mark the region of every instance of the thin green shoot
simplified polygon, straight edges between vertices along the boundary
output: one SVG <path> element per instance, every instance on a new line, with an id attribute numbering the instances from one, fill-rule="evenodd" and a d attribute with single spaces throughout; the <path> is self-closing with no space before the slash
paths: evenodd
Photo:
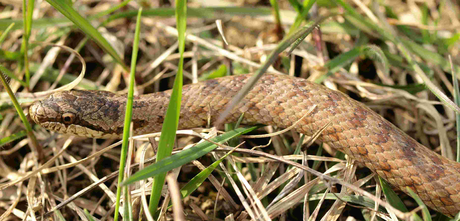
<path id="1" fill-rule="evenodd" d="M 300 9 L 299 7 L 300 11 L 297 11 L 298 13 L 293 24 L 290 28 L 288 34 L 288 35 L 294 33 L 294 31 L 298 29 L 304 20 L 306 20 L 308 14 L 313 5 L 316 1 L 317 0 L 304 0 L 302 7 Z M 297 1 L 298 0 L 294 1 L 297 2 Z M 291 4 L 292 6 L 292 3 Z"/>
<path id="2" fill-rule="evenodd" d="M 390 70 L 389 69 L 389 64 L 388 60 L 385 55 L 381 48 L 375 45 L 367 45 L 362 47 L 362 53 L 368 58 L 376 62 L 382 66 L 383 72 L 387 75 L 389 75 Z"/>
<path id="3" fill-rule="evenodd" d="M 44 159 L 44 154 L 41 146 L 38 142 L 33 132 L 32 127 L 27 119 L 27 118 L 24 113 L 22 108 L 17 100 L 3 75 L 4 74 L 0 74 L 0 81 L 1 81 L 13 104 L 16 110 L 26 129 L 27 133 L 28 136 L 31 142 L 30 146 L 34 149 L 32 151 L 36 153 L 40 162 Z M 1 64 L 0 67 L 0 71 L 4 69 L 4 68 Z"/>
<path id="4" fill-rule="evenodd" d="M 35 0 L 29 0 L 27 3 L 27 0 L 23 0 L 23 20 L 25 25 L 24 26 L 24 32 L 23 39 L 21 47 L 21 54 L 23 54 L 24 58 L 24 62 L 25 80 L 27 87 L 29 86 L 30 78 L 29 62 L 28 55 L 29 39 L 31 31 L 32 21 L 32 14 L 34 7 Z"/>
<path id="5" fill-rule="evenodd" d="M 410 188 L 406 186 L 406 190 L 409 195 L 413 198 L 422 209 L 423 220 L 426 221 L 432 221 L 430 213 L 427 207 L 423 202 L 419 196 Z"/>
<path id="6" fill-rule="evenodd" d="M 241 7 L 205 7 L 201 8 L 187 8 L 187 17 L 193 17 L 202 18 L 215 19 L 222 18 L 223 15 L 228 16 L 241 16 L 245 15 L 256 16 L 264 16 L 269 15 L 273 12 L 268 8 Z M 144 10 L 143 16 L 147 16 L 152 17 L 152 16 L 163 17 L 170 17 L 175 15 L 175 9 L 171 8 L 159 8 L 153 9 Z M 135 17 L 135 10 L 127 10 L 129 11 L 120 12 L 109 16 L 107 20 L 102 24 L 106 24 L 117 19 Z M 0 29 L 2 25 L 0 20 Z"/>
<path id="7" fill-rule="evenodd" d="M 211 174 L 223 160 L 235 151 L 238 147 L 235 147 L 235 148 L 228 152 L 222 157 L 203 170 L 189 181 L 184 187 L 182 187 L 180 191 L 181 193 L 182 198 L 184 198 L 188 196 L 196 190 Z"/>
<path id="8" fill-rule="evenodd" d="M 201 157 L 217 148 L 217 145 L 214 143 L 219 143 L 228 142 L 229 140 L 250 132 L 260 127 L 257 126 L 253 126 L 251 127 L 244 127 L 235 129 L 227 132 L 214 138 L 209 139 L 211 142 L 208 141 L 202 142 L 188 149 L 182 151 L 176 154 L 157 161 L 157 162 L 153 164 L 148 166 L 134 174 L 122 183 L 122 185 L 128 185 L 141 180 L 156 176 L 186 164 Z"/>
<path id="9" fill-rule="evenodd" d="M 11 142 L 19 139 L 22 138 L 27 135 L 27 131 L 23 130 L 6 137 L 0 138 L 0 147 Z"/>
<path id="10" fill-rule="evenodd" d="M 273 9 L 274 16 L 275 20 L 275 25 L 281 28 L 282 26 L 281 20 L 280 17 L 280 8 L 279 10 L 278 0 L 270 0 L 270 3 Z"/>
<path id="11" fill-rule="evenodd" d="M 16 75 L 6 68 L 2 66 L 0 66 L 0 71 L 7 76 L 16 81 L 20 83 L 22 86 L 27 87 L 27 86 L 26 82 L 23 81 L 19 79 Z"/>
<path id="12" fill-rule="evenodd" d="M 123 188 L 121 184 L 124 178 L 124 174 L 129 142 L 130 131 L 132 119 L 132 110 L 134 95 L 134 87 L 136 67 L 138 51 L 138 47 L 140 39 L 140 28 L 141 20 L 142 8 L 140 8 L 138 14 L 136 25 L 135 33 L 135 37 L 133 43 L 133 50 L 132 54 L 131 67 L 128 92 L 126 106 L 126 112 L 124 122 L 123 139 L 121 151 L 119 171 L 117 191 L 116 199 L 115 214 L 114 220 L 117 221 L 119 217 L 119 210 L 121 194 Z M 129 203 L 125 197 L 124 204 Z"/>
<path id="13" fill-rule="evenodd" d="M 123 220 L 130 221 L 134 220 L 133 219 L 133 213 L 130 196 L 129 190 L 129 186 L 125 186 L 121 187 L 125 190 L 123 191 L 124 197 L 124 201 L 123 206 L 124 210 L 123 215 Z"/>
<path id="14" fill-rule="evenodd" d="M 233 109 L 247 94 L 253 88 L 256 83 L 263 75 L 266 71 L 277 59 L 280 53 L 281 53 L 291 45 L 293 49 L 296 46 L 312 32 L 315 27 L 326 19 L 332 15 L 326 15 L 317 18 L 312 24 L 304 26 L 298 30 L 293 34 L 286 36 L 269 55 L 266 61 L 251 77 L 248 81 L 242 88 L 235 97 L 233 97 L 229 104 L 224 111 L 219 117 L 216 124 L 220 125 Z"/>
<path id="15" fill-rule="evenodd" d="M 382 188 L 382 190 L 385 196 L 385 197 L 390 204 L 391 205 L 395 208 L 403 212 L 409 212 L 409 211 L 403 202 L 398 195 L 394 192 L 392 188 L 385 180 L 380 177 L 379 178 L 380 185 Z M 421 218 L 417 215 L 416 215 L 413 217 L 415 221 L 421 221 Z"/>
<path id="16" fill-rule="evenodd" d="M 109 9 L 96 14 L 96 15 L 90 17 L 89 20 L 101 18 L 102 17 L 110 14 L 117 10 L 126 6 L 131 0 L 124 0 L 124 1 L 117 5 L 113 7 L 109 8 Z"/>
<path id="17" fill-rule="evenodd" d="M 339 55 L 328 61 L 325 65 L 325 66 L 328 70 L 328 72 L 314 80 L 314 82 L 319 84 L 323 81 L 328 77 L 337 71 L 341 68 L 349 64 L 355 60 L 360 54 L 361 50 L 360 47 L 356 47 L 352 49 Z"/>
<path id="18" fill-rule="evenodd" d="M 185 48 L 185 37 L 187 13 L 186 0 L 176 0 L 176 22 L 178 33 L 178 45 L 180 57 L 179 61 L 177 74 L 175 78 L 174 84 L 168 107 L 166 113 L 162 128 L 157 155 L 157 161 L 161 160 L 171 155 L 174 146 L 179 120 L 182 95 L 183 75 L 183 56 Z M 149 203 L 149 210 L 151 214 L 155 214 L 161 197 L 161 192 L 165 182 L 166 173 L 162 173 L 155 177 L 153 181 L 150 200 Z"/>
<path id="19" fill-rule="evenodd" d="M 295 149 L 293 153 L 293 155 L 297 155 L 301 154 L 302 149 L 301 149 L 304 142 L 305 136 L 306 135 L 302 134 L 301 135 Z M 291 164 L 289 167 L 288 165 L 288 169 L 287 171 L 292 168 Z M 315 162 L 317 162 L 316 160 Z"/>
<path id="20" fill-rule="evenodd" d="M 396 33 L 383 16 L 380 16 L 380 21 L 383 27 L 380 27 L 362 16 L 352 7 L 348 4 L 341 0 L 335 0 L 348 12 L 345 16 L 350 22 L 359 27 L 368 34 L 378 37 L 375 32 L 384 40 L 388 40 L 393 42 L 414 71 L 420 76 L 426 85 L 439 100 L 457 113 L 460 113 L 460 108 L 453 102 L 438 88 L 431 81 L 420 67 L 414 60 L 412 57 L 412 53 L 422 58 L 440 66 L 445 71 L 450 71 L 450 65 L 448 61 L 438 54 L 428 50 L 416 43 L 408 39 L 398 37 Z M 457 65 L 453 65 L 455 71 L 460 71 L 460 69 Z"/>
<path id="21" fill-rule="evenodd" d="M 122 59 L 108 41 L 103 37 L 99 31 L 90 24 L 88 20 L 83 17 L 74 9 L 72 7 L 67 1 L 53 0 L 47 0 L 47 2 L 60 12 L 71 21 L 82 31 L 92 39 L 105 51 L 119 64 L 127 71 L 128 67 L 124 63 Z"/>
<path id="22" fill-rule="evenodd" d="M 89 221 L 95 221 L 95 219 L 85 207 L 84 212 L 84 213 L 86 217 Z"/>
<path id="23" fill-rule="evenodd" d="M 243 112 L 238 119 L 234 126 L 234 128 L 238 128 L 241 124 L 244 118 L 245 112 Z"/>
<path id="24" fill-rule="evenodd" d="M 14 27 L 15 23 L 14 22 L 10 24 L 5 30 L 0 37 L 0 46 L 1 46 L 3 42 L 6 38 L 10 30 Z"/>
<path id="25" fill-rule="evenodd" d="M 454 101 L 458 106 L 460 103 L 460 97 L 459 95 L 460 91 L 458 82 L 458 78 L 457 74 L 453 68 L 452 66 L 452 78 L 454 90 L 453 93 L 454 97 Z M 460 114 L 458 113 L 456 113 L 456 120 L 457 140 L 457 154 L 456 161 L 459 162 L 460 162 Z M 451 56 L 449 56 L 449 58 L 451 65 L 453 64 Z"/>
<path id="26" fill-rule="evenodd" d="M 460 107 L 452 101 L 434 84 L 417 63 L 414 61 L 413 56 L 411 52 L 397 35 L 393 28 L 385 21 L 381 21 L 385 26 L 386 33 L 391 36 L 393 41 L 396 45 L 399 51 L 413 69 L 418 76 L 420 76 L 425 84 L 436 97 L 444 104 L 453 110 L 458 114 L 460 114 Z"/>
<path id="27" fill-rule="evenodd" d="M 270 9 L 265 7 L 260 8 L 248 7 L 205 7 L 201 8 L 189 8 L 187 12 L 188 17 L 215 19 L 222 18 L 222 16 L 242 16 L 246 15 L 255 16 L 266 16 L 272 13 Z M 73 25 L 71 21 L 65 17 L 60 18 L 41 18 L 34 20 L 34 24 L 32 28 L 35 30 L 58 26 L 61 27 L 69 27 Z M 143 17 L 171 17 L 175 15 L 175 8 L 153 8 L 143 10 Z M 114 13 L 102 22 L 100 26 L 104 26 L 110 22 L 119 19 L 137 17 L 137 10 L 127 10 L 120 12 Z M 23 20 L 13 19 L 0 19 L 0 30 L 4 30 L 12 23 L 16 24 L 12 30 L 23 29 L 24 25 Z M 87 21 L 93 21 L 95 17 L 87 17 Z"/>
<path id="28" fill-rule="evenodd" d="M 302 149 L 301 150 L 305 137 L 305 135 L 303 134 L 301 134 L 300 138 L 297 144 L 293 154 L 296 155 L 300 154 Z"/>
<path id="29" fill-rule="evenodd" d="M 288 1 L 297 13 L 300 13 L 303 8 L 303 6 L 296 0 L 288 0 Z"/>

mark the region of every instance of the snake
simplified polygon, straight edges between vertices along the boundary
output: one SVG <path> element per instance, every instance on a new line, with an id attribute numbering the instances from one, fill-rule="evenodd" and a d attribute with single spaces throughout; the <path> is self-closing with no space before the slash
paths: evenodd
<path id="1" fill-rule="evenodd" d="M 242 123 L 248 125 L 259 124 L 270 125 L 282 128 L 292 128 L 299 133 L 310 137 L 319 130 L 323 130 L 317 140 L 343 152 L 384 179 L 393 187 L 407 193 L 409 188 L 416 193 L 427 206 L 448 216 L 455 216 L 460 210 L 460 164 L 438 154 L 421 144 L 365 105 L 340 92 L 301 78 L 277 74 L 264 74 L 242 100 L 232 109 L 224 122 L 236 122 L 244 112 Z M 37 124 L 46 129 L 60 133 L 93 138 L 120 138 L 123 131 L 127 96 L 104 91 L 69 90 L 55 93 L 44 99 L 35 102 L 29 108 L 29 116 Z M 234 75 L 199 82 L 183 86 L 180 114 L 178 129 L 186 129 L 204 127 L 210 122 L 215 122 L 231 101 L 248 81 L 250 75 Z M 134 96 L 132 118 L 134 135 L 137 135 L 161 131 L 172 90 Z"/>

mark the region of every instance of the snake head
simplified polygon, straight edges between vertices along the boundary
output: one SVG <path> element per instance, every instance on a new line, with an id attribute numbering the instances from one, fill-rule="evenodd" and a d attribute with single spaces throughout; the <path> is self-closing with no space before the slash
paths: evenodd
<path id="1" fill-rule="evenodd" d="M 109 97 L 115 97 L 116 95 L 110 92 L 98 91 L 87 91 L 74 90 L 70 91 L 64 91 L 55 93 L 43 100 L 34 102 L 29 108 L 29 117 L 37 124 L 49 130 L 61 133 L 87 137 L 104 138 L 112 138 L 119 137 L 118 130 L 123 127 L 115 123 L 118 117 L 118 110 L 113 110 L 112 106 L 119 107 L 120 105 L 113 105 L 114 102 L 119 102 L 115 99 L 106 99 Z"/>

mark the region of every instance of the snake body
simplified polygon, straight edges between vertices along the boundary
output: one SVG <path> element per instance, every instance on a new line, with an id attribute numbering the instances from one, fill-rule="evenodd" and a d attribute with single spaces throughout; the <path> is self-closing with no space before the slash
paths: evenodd
<path id="1" fill-rule="evenodd" d="M 266 74 L 234 109 L 225 122 L 234 122 L 244 113 L 243 123 L 273 125 L 283 128 L 291 126 L 300 119 L 304 117 L 295 127 L 296 131 L 309 136 L 329 124 L 318 139 L 323 142 L 345 153 L 370 169 L 398 189 L 407 192 L 406 187 L 411 188 L 423 201 L 428 206 L 446 215 L 453 216 L 460 211 L 460 164 L 437 154 L 420 144 L 382 117 L 361 103 L 354 100 L 342 93 L 302 79 L 281 75 Z M 103 91 L 82 91 L 74 90 L 54 94 L 44 100 L 34 103 L 29 109 L 30 117 L 44 128 L 62 133 L 99 138 L 112 138 L 121 136 L 124 124 L 126 97 Z M 179 129 L 193 128 L 206 126 L 209 118 L 214 122 L 230 101 L 248 80 L 247 74 L 220 78 L 183 86 L 183 93 Z M 160 131 L 170 96 L 171 90 L 152 94 L 138 96 L 134 98 L 133 112 L 134 134 L 142 134 Z M 318 106 L 304 118 L 313 105 Z"/>

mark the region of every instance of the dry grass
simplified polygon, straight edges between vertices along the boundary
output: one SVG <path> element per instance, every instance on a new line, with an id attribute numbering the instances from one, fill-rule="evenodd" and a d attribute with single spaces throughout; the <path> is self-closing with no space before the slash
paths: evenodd
<path id="1" fill-rule="evenodd" d="M 410 214 L 399 211 L 388 205 L 377 176 L 341 153 L 325 145 L 315 143 L 291 130 L 276 134 L 281 129 L 267 126 L 257 130 L 258 134 L 272 134 L 264 138 L 245 137 L 227 142 L 210 154 L 170 172 L 167 179 L 169 194 L 162 201 L 161 219 L 212 220 L 250 220 L 256 217 L 260 220 L 276 219 L 281 220 L 367 220 L 400 218 Z M 380 34 L 359 26 L 346 13 L 332 17 L 289 54 L 284 53 L 268 72 L 290 74 L 316 81 L 328 73 L 322 84 L 343 92 L 365 103 L 423 144 L 451 159 L 455 159 L 457 138 L 455 112 L 423 85 L 427 83 L 410 64 L 395 44 Z M 2 92 L 0 99 L 0 195 L 0 220 L 89 220 L 93 217 L 99 220 L 113 220 L 120 150 L 120 142 L 113 140 L 97 140 L 72 137 L 47 131 L 37 126 L 33 127 L 39 144 L 43 149 L 44 161 L 40 162 L 24 132 L 24 127 L 8 97 Z M 215 4 L 231 4 L 236 9 L 217 11 L 209 8 L 211 2 L 189 2 L 189 7 L 199 10 L 189 10 L 184 70 L 184 80 L 187 84 L 199 81 L 216 72 L 222 64 L 232 68 L 234 74 L 255 72 L 284 35 L 276 29 L 269 2 L 256 0 L 235 2 L 211 1 Z M 46 2 L 38 1 L 35 6 L 29 42 L 39 42 L 28 46 L 31 75 L 29 90 L 14 79 L 8 83 L 24 107 L 39 98 L 35 92 L 48 91 L 70 82 L 76 78 L 81 69 L 81 63 L 58 47 L 47 47 L 41 42 L 67 46 L 79 52 L 86 62 L 87 68 L 84 79 L 75 88 L 104 90 L 126 93 L 128 75 L 119 64 Z M 425 2 L 388 0 L 379 2 L 355 0 L 348 2 L 355 10 L 378 26 L 391 25 L 403 41 L 412 41 L 416 46 L 408 47 L 412 57 L 427 75 L 430 83 L 448 97 L 453 98 L 452 76 L 447 54 L 452 56 L 455 69 L 460 63 L 460 16 L 460 6 L 456 1 Z M 142 19 L 136 80 L 138 94 L 150 93 L 171 88 L 177 68 L 178 59 L 174 13 L 163 17 L 145 15 Z M 23 59 L 19 56 L 24 32 L 20 22 L 23 18 L 21 1 L 4 1 L 0 6 L 0 29 L 2 33 L 14 18 L 15 24 L 0 46 L 0 63 L 20 79 L 24 79 Z M 107 21 L 108 15 L 92 19 L 93 26 L 104 25 L 97 30 L 111 43 L 126 64 L 130 61 L 135 24 L 135 16 Z M 136 137 L 130 152 L 130 174 L 152 162 L 158 134 Z M 130 186 L 129 201 L 132 208 L 133 220 L 152 220 L 147 214 L 147 204 L 152 182 L 148 179 Z M 238 149 L 220 165 L 194 193 L 180 201 L 179 189 L 197 174 L 243 141 L 245 149 Z M 175 153 L 219 134 L 214 128 L 200 131 L 179 131 Z M 120 3 L 115 1 L 75 1 L 72 7 L 88 19 Z M 111 14 L 117 16 L 143 6 L 145 10 L 172 6 L 161 1 L 131 1 L 128 5 Z M 288 1 L 280 1 L 282 28 L 287 31 L 294 22 L 296 13 Z M 314 17 L 330 12 L 343 13 L 342 8 L 330 7 L 332 2 L 322 1 Z M 397 192 L 409 210 L 421 214 L 415 201 L 403 193 Z M 380 53 L 367 54 L 362 51 L 368 44 L 380 48 L 388 61 L 383 61 Z M 224 34 L 229 45 L 224 46 L 215 23 L 216 18 L 222 20 Z M 393 9 L 394 16 L 384 13 L 385 6 Z M 319 178 L 306 171 L 317 171 Z M 167 209 L 170 196 L 173 208 Z M 432 211 L 433 217 L 444 218 Z"/>

